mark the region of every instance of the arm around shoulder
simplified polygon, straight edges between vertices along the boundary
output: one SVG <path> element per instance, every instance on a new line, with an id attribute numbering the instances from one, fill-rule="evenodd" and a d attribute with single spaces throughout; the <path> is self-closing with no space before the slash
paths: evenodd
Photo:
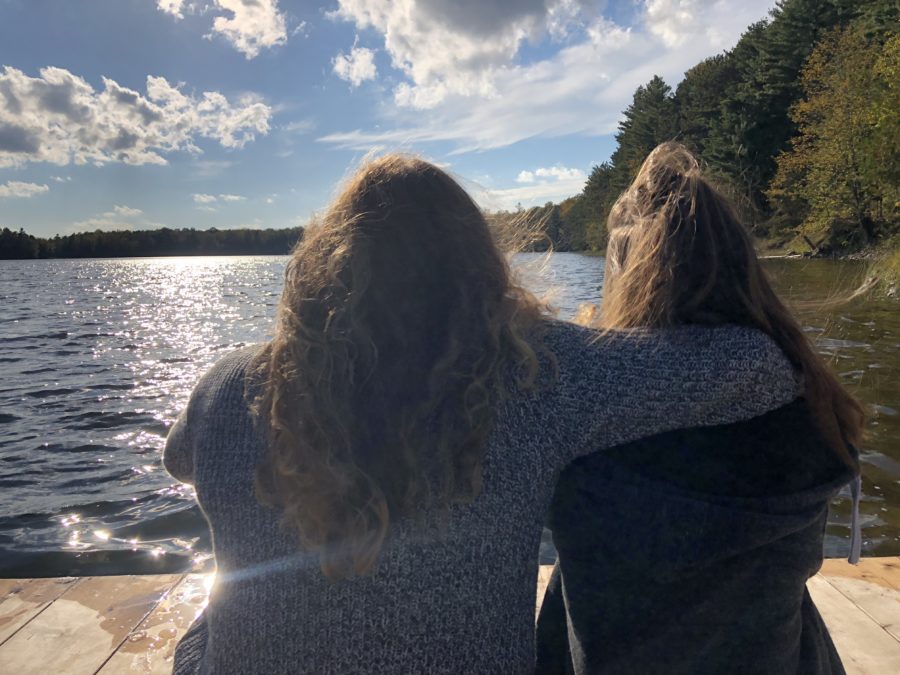
<path id="1" fill-rule="evenodd" d="M 576 378 L 582 380 L 580 398 L 590 408 L 586 442 L 578 454 L 602 449 L 673 429 L 731 423 L 758 416 L 792 401 L 802 393 L 801 382 L 786 357 L 769 337 L 757 330 L 734 326 L 707 327 L 689 326 L 673 329 L 607 333 L 595 339 Z"/>

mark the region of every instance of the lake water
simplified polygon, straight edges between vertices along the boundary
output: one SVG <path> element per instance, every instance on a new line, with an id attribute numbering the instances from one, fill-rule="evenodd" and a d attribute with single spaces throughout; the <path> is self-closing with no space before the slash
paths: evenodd
<path id="1" fill-rule="evenodd" d="M 230 349 L 267 339 L 281 284 L 286 257 L 231 257 L 223 258 L 3 261 L 0 267 L 0 576 L 23 576 L 178 571 L 209 564 L 209 537 L 189 487 L 174 483 L 162 468 L 160 456 L 167 428 L 182 408 L 200 374 Z M 864 498 L 862 506 L 865 555 L 900 555 L 900 307 L 896 302 L 859 298 L 848 305 L 830 309 L 800 307 L 802 322 L 843 378 L 862 397 L 871 413 L 870 434 L 863 448 Z M 523 254 L 515 261 L 530 287 L 548 295 L 562 317 L 570 317 L 581 303 L 598 299 L 604 259 L 573 254 Z M 769 266 L 784 296 L 800 301 L 833 298 L 858 284 L 865 269 L 860 264 L 819 261 L 770 261 Z M 826 553 L 845 555 L 849 507 L 846 495 L 836 499 L 827 532 Z"/>

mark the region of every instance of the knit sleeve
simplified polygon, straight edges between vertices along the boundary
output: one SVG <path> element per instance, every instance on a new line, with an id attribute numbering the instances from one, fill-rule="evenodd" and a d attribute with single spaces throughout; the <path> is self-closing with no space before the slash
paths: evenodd
<path id="1" fill-rule="evenodd" d="M 193 484 L 194 478 L 194 452 L 189 428 L 187 420 L 187 409 L 178 418 L 167 435 L 163 457 L 163 462 L 167 472 L 180 482 Z"/>
<path id="2" fill-rule="evenodd" d="M 692 326 L 666 330 L 644 330 L 601 334 L 581 329 L 567 340 L 570 348 L 560 363 L 560 387 L 565 406 L 570 414 L 574 411 L 580 433 L 573 446 L 565 449 L 561 460 L 565 463 L 578 456 L 673 429 L 729 423 L 752 418 L 791 402 L 801 394 L 800 379 L 785 356 L 770 338 L 759 331 L 735 326 L 711 327 Z"/>
<path id="3" fill-rule="evenodd" d="M 217 426 L 223 420 L 247 413 L 247 402 L 245 398 L 245 375 L 250 364 L 260 351 L 260 345 L 251 346 L 229 353 L 205 373 L 194 388 L 186 407 L 169 431 L 163 455 L 163 462 L 166 469 L 173 477 L 182 482 L 193 484 L 195 479 L 195 463 L 198 446 L 195 440 L 221 433 Z"/>

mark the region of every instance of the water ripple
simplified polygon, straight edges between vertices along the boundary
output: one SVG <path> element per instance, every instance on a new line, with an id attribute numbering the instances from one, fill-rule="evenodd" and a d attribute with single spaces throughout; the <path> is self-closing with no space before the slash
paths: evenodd
<path id="1" fill-rule="evenodd" d="M 4 319 L 0 326 L 0 540 L 0 576 L 123 573 L 178 571 L 207 562 L 211 543 L 190 487 L 175 483 L 163 470 L 160 457 L 167 429 L 183 407 L 198 377 L 227 350 L 267 339 L 283 277 L 285 257 L 6 261 L 0 269 Z M 855 306 L 827 317 L 812 312 L 802 316 L 808 334 L 872 407 L 871 434 L 864 447 L 866 553 L 900 555 L 900 376 L 900 328 L 896 306 Z M 531 255 L 517 257 L 516 266 L 525 283 L 558 308 L 561 317 L 571 317 L 582 303 L 598 301 L 603 280 L 602 259 L 569 254 Z M 796 264 L 777 273 L 793 275 L 781 285 L 809 298 L 831 291 L 834 268 Z M 849 521 L 849 500 L 844 494 L 835 501 L 825 545 L 837 553 L 843 549 Z"/>

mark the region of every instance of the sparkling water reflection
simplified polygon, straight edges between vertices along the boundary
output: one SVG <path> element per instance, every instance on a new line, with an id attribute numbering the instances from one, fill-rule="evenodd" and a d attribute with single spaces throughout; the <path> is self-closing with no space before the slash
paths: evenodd
<path id="1" fill-rule="evenodd" d="M 203 567 L 210 555 L 208 534 L 189 487 L 173 483 L 161 466 L 160 453 L 167 431 L 200 375 L 226 351 L 268 338 L 282 279 L 285 257 L 166 258 L 162 259 L 5 261 L 0 269 L 0 556 L 0 576 L 24 576 L 164 571 Z M 894 307 L 859 303 L 836 318 L 813 313 L 803 315 L 821 348 L 836 359 L 843 378 L 859 387 L 875 413 L 873 436 L 865 447 L 866 501 L 863 506 L 867 553 L 900 554 L 900 451 L 898 447 L 900 332 Z M 516 264 L 529 288 L 548 295 L 562 317 L 571 317 L 581 303 L 597 300 L 603 277 L 603 259 L 567 254 L 518 256 Z M 803 298 L 818 297 L 835 270 L 795 266 L 776 270 L 785 292 Z M 831 553 L 841 554 L 846 533 L 846 499 L 839 499 L 828 531 Z"/>

